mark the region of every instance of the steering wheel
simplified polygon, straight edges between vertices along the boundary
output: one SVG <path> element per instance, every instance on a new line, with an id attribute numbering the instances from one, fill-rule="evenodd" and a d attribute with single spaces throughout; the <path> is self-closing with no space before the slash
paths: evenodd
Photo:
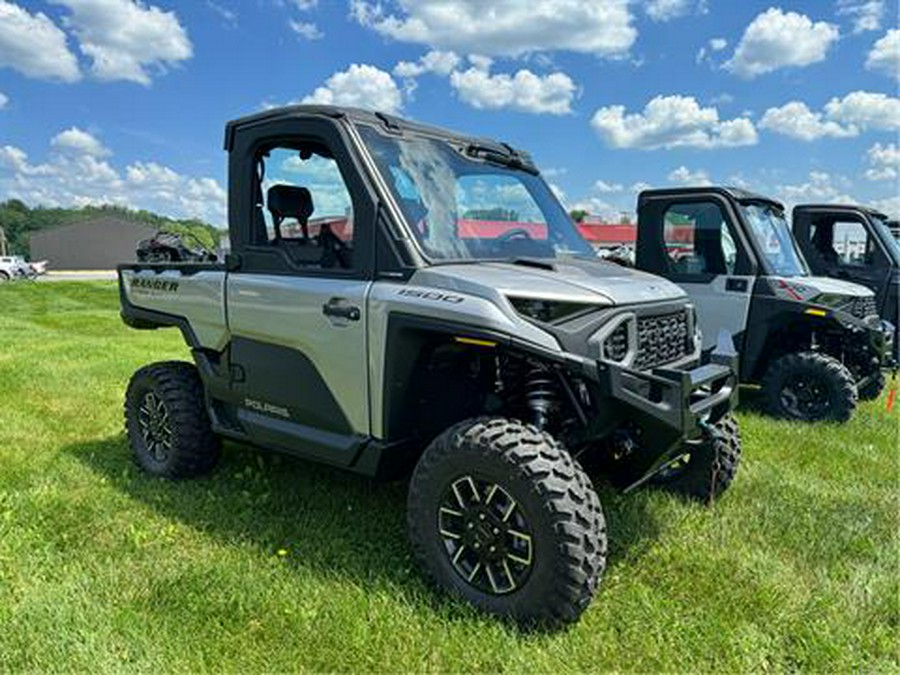
<path id="1" fill-rule="evenodd" d="M 524 239 L 530 241 L 534 239 L 530 234 L 527 229 L 520 227 L 508 230 L 496 238 L 498 242 L 506 243 L 518 239 Z"/>

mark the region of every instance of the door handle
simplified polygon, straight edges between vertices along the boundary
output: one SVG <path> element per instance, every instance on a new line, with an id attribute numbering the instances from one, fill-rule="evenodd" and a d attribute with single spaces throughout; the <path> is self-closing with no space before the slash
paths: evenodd
<path id="1" fill-rule="evenodd" d="M 734 278 L 729 278 L 726 280 L 725 291 L 742 292 L 746 292 L 748 287 L 748 282 L 746 279 Z"/>
<path id="2" fill-rule="evenodd" d="M 361 312 L 359 307 L 349 304 L 346 300 L 339 298 L 333 298 L 322 306 L 322 311 L 325 316 L 344 319 L 351 321 L 359 321 L 361 317 Z"/>

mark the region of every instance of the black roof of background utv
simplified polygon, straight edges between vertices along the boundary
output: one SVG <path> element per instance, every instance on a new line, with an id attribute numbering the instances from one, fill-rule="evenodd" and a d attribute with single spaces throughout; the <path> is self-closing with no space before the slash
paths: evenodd
<path id="1" fill-rule="evenodd" d="M 738 202 L 760 202 L 773 205 L 784 211 L 784 204 L 770 197 L 735 187 L 727 186 L 698 186 L 693 187 L 656 188 L 641 191 L 638 196 L 639 206 L 647 199 L 665 196 L 682 196 L 703 195 L 713 193 Z"/>
<path id="2" fill-rule="evenodd" d="M 321 116 L 336 119 L 345 118 L 355 122 L 370 124 L 398 133 L 409 132 L 415 134 L 424 135 L 470 146 L 474 145 L 505 155 L 516 156 L 531 162 L 530 154 L 506 143 L 492 139 L 474 136 L 436 126 L 423 124 L 385 113 L 351 107 L 324 105 L 293 105 L 272 109 L 227 122 L 225 134 L 225 150 L 230 151 L 233 145 L 234 135 L 238 129 L 278 121 L 311 116 Z"/>
<path id="3" fill-rule="evenodd" d="M 793 212 L 808 210 L 846 211 L 860 211 L 883 220 L 887 220 L 887 215 L 877 209 L 863 205 L 853 204 L 827 203 L 810 203 L 806 204 L 799 204 L 794 207 Z"/>

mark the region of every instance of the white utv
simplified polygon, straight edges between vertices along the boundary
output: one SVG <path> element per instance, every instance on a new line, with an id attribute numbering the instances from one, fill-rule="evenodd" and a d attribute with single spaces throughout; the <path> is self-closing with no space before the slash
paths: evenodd
<path id="1" fill-rule="evenodd" d="M 638 237 L 636 265 L 639 269 L 665 277 L 685 288 L 696 307 L 708 350 L 715 344 L 709 339 L 723 330 L 731 335 L 740 355 L 740 382 L 760 385 L 768 409 L 777 416 L 806 421 L 828 420 L 842 422 L 850 419 L 859 399 L 877 398 L 884 384 L 882 369 L 890 366 L 894 328 L 879 318 L 875 295 L 869 288 L 843 280 L 811 275 L 786 220 L 782 203 L 741 189 L 711 186 L 643 191 L 638 198 Z"/>
<path id="2" fill-rule="evenodd" d="M 456 134 L 379 114 L 324 106 L 297 106 L 248 117 L 228 124 L 230 253 L 223 263 L 137 263 L 119 267 L 122 317 L 133 328 L 180 327 L 195 363 L 155 363 L 136 372 L 127 389 L 125 410 L 128 436 L 138 463 L 151 473 L 172 478 L 199 474 L 214 467 L 223 437 L 376 476 L 409 475 L 408 528 L 415 555 L 429 579 L 487 611 L 528 623 L 556 625 L 577 620 L 594 594 L 606 561 L 607 535 L 599 498 L 576 457 L 601 463 L 615 484 L 629 490 L 650 482 L 707 501 L 730 486 L 742 451 L 737 424 L 729 414 L 736 398 L 735 356 L 727 343 L 703 366 L 693 305 L 682 290 L 668 281 L 598 261 L 527 156 L 505 144 Z"/>

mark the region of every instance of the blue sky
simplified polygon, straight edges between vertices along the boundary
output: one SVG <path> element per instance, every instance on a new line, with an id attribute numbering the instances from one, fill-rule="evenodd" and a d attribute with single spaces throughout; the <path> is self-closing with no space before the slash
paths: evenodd
<path id="1" fill-rule="evenodd" d="M 633 209 L 639 187 L 712 182 L 741 185 L 793 202 L 855 199 L 898 213 L 900 101 L 897 96 L 900 40 L 896 2 L 884 0 L 833 0 L 766 2 L 723 0 L 380 0 L 0 0 L 0 199 L 16 196 L 35 206 L 114 202 L 180 217 L 197 216 L 224 225 L 225 156 L 221 148 L 225 121 L 275 105 L 308 100 L 374 107 L 480 135 L 496 137 L 530 150 L 567 205 L 610 216 Z"/>

